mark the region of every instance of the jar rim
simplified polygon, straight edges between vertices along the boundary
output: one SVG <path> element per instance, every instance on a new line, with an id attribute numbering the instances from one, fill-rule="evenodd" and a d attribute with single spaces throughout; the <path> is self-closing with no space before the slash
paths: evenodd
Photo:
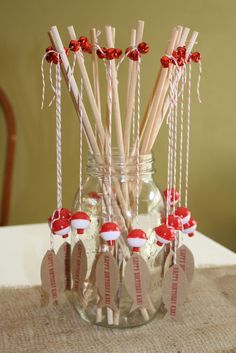
<path id="1" fill-rule="evenodd" d="M 154 159 L 152 153 L 142 154 L 139 155 L 139 164 L 137 164 L 137 159 L 136 155 L 127 155 L 123 157 L 119 152 L 118 148 L 112 148 L 112 153 L 111 157 L 112 161 L 112 176 L 122 176 L 122 178 L 126 177 L 130 178 L 137 177 L 137 171 L 139 170 L 139 176 L 147 175 L 151 175 L 154 173 L 153 166 Z M 101 163 L 96 162 L 101 159 L 101 155 L 97 155 L 100 158 L 96 158 L 95 154 L 88 151 L 87 158 L 87 172 L 89 175 L 104 176 L 108 174 L 108 163 L 105 163 L 104 158 L 102 159 Z M 107 162 L 109 159 L 109 155 L 106 154 Z"/>

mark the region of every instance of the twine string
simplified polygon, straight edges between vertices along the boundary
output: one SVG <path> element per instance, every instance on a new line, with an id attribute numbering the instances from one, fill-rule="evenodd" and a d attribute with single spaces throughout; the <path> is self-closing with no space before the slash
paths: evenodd
<path id="1" fill-rule="evenodd" d="M 177 170 L 177 138 L 178 118 L 178 85 L 179 75 L 176 75 L 176 81 L 177 81 L 174 88 L 175 104 L 174 108 L 173 127 L 173 189 L 176 190 Z M 174 211 L 175 209 L 175 193 L 174 191 L 173 210 Z M 176 69 L 175 72 L 176 74 Z"/>
<path id="2" fill-rule="evenodd" d="M 173 68 L 171 65 L 170 70 L 170 76 L 169 81 L 170 79 L 169 88 L 169 96 L 170 102 L 167 120 L 168 128 L 168 148 L 167 177 L 167 189 L 166 210 L 166 220 L 168 226 L 168 218 L 170 211 L 170 192 L 172 180 L 172 174 L 171 176 L 172 166 L 172 121 L 174 105 L 173 102 Z"/>
<path id="3" fill-rule="evenodd" d="M 108 136 L 109 134 L 108 141 L 108 179 L 109 188 L 108 209 L 108 216 L 109 222 L 111 221 L 112 217 L 112 170 L 112 79 L 111 62 L 109 61 L 108 65 L 105 67 L 107 67 L 108 89 L 108 109 L 109 119 Z"/>
<path id="4" fill-rule="evenodd" d="M 62 156 L 61 135 L 61 76 L 60 63 L 58 59 L 58 63 L 56 66 L 56 148 L 57 170 L 57 209 L 63 208 L 62 207 Z"/>
<path id="5" fill-rule="evenodd" d="M 54 93 L 52 98 L 48 106 L 51 107 L 51 106 L 55 100 L 56 96 L 55 93 L 55 89 L 52 76 L 52 67 L 54 66 L 53 63 L 53 62 L 50 63 L 49 72 L 49 78 L 51 86 L 52 89 Z"/>
<path id="6" fill-rule="evenodd" d="M 136 181 L 137 185 L 136 186 L 136 208 L 137 224 L 139 221 L 138 222 L 139 208 L 139 202 L 140 182 L 140 115 L 141 95 L 141 84 L 140 86 L 141 81 L 141 77 L 140 73 L 141 69 L 141 60 L 139 57 L 138 61 L 137 70 L 137 127 L 136 125 L 137 131 L 137 143 L 136 170 L 136 174 L 137 172 Z"/>
<path id="7" fill-rule="evenodd" d="M 186 67 L 183 68 L 181 87 L 181 95 L 180 114 L 180 132 L 179 151 L 179 193 L 180 197 L 179 202 L 179 206 L 181 205 L 182 195 L 182 178 L 183 158 L 183 141 L 184 121 L 184 91 L 186 80 Z"/>
<path id="8" fill-rule="evenodd" d="M 188 196 L 189 176 L 189 153 L 190 139 L 190 135 L 191 115 L 191 88 L 192 70 L 191 63 L 189 63 L 189 68 L 188 87 L 188 92 L 187 111 L 187 128 L 186 147 L 186 162 L 185 181 L 185 207 L 187 207 L 188 203 Z"/>
<path id="9" fill-rule="evenodd" d="M 79 156 L 79 171 L 80 169 L 79 178 L 79 208 L 81 211 L 82 207 L 82 200 L 83 182 L 83 111 L 82 107 L 83 101 L 83 80 L 81 77 L 80 86 L 80 102 L 79 107 L 80 125 L 80 137 Z"/>
<path id="10" fill-rule="evenodd" d="M 51 53 L 51 54 L 54 53 L 59 54 L 54 50 L 50 50 L 43 55 L 41 62 L 41 70 L 42 88 L 41 105 L 41 110 L 43 110 L 44 106 L 45 96 L 46 86 L 44 70 L 44 63 L 47 55 Z M 52 90 L 53 90 L 54 94 L 49 104 L 50 107 L 55 99 L 55 93 L 56 89 L 55 89 L 52 77 L 52 64 L 54 63 L 50 63 L 49 74 L 49 78 Z"/>

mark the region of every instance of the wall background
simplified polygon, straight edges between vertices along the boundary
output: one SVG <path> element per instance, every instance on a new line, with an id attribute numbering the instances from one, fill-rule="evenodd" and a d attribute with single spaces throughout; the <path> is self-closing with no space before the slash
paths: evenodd
<path id="1" fill-rule="evenodd" d="M 72 23 L 79 34 L 87 34 L 89 29 L 93 27 L 103 29 L 104 25 L 111 24 L 117 28 L 116 44 L 123 48 L 127 46 L 130 31 L 138 19 L 144 19 L 146 24 L 144 38 L 151 46 L 151 53 L 143 60 L 142 73 L 142 98 L 144 105 L 151 90 L 155 75 L 171 29 L 175 25 L 182 24 L 200 32 L 198 49 L 203 55 L 203 76 L 201 90 L 203 102 L 200 106 L 193 94 L 190 176 L 190 207 L 199 223 L 199 230 L 226 246 L 236 250 L 236 223 L 235 210 L 236 188 L 236 144 L 235 140 L 236 126 L 235 110 L 236 90 L 236 50 L 235 46 L 236 28 L 236 0 L 207 0 L 170 2 L 151 0 L 145 1 L 106 1 L 80 2 L 73 0 L 69 2 L 25 0 L 19 1 L 4 1 L 1 7 L 0 20 L 1 35 L 0 40 L 1 52 L 0 83 L 11 100 L 17 120 L 17 147 L 10 219 L 10 224 L 45 222 L 55 205 L 55 148 L 54 111 L 49 109 L 40 112 L 41 88 L 40 63 L 43 52 L 48 45 L 47 31 L 51 25 L 57 25 L 66 43 L 68 42 L 66 27 Z M 69 208 L 77 186 L 79 172 L 78 165 L 78 122 L 68 95 L 64 91 L 63 108 L 63 139 L 64 149 L 63 153 L 64 173 L 64 205 Z M 157 179 L 161 187 L 165 189 L 166 171 L 166 132 L 164 128 L 154 149 L 157 166 Z M 0 118 L 1 166 L 2 171 L 4 148 L 4 123 Z M 125 71 L 120 78 L 125 78 Z"/>

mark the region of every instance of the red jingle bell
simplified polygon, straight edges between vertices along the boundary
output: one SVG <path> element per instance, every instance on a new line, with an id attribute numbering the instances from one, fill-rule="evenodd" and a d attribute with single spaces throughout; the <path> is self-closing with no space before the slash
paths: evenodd
<path id="1" fill-rule="evenodd" d="M 141 55 L 140 55 L 139 51 L 135 49 L 136 50 L 132 50 L 128 55 L 129 58 L 134 61 L 138 61 Z"/>
<path id="2" fill-rule="evenodd" d="M 189 218 L 191 219 L 186 223 L 183 226 L 182 232 L 185 234 L 186 234 L 190 237 L 192 237 L 193 236 L 195 231 L 197 227 L 197 223 L 193 218 Z"/>
<path id="3" fill-rule="evenodd" d="M 176 230 L 181 230 L 182 228 L 182 223 L 180 218 L 172 214 L 170 214 L 166 220 L 166 217 L 162 219 L 162 223 L 166 224 L 166 225 L 175 229 Z M 168 223 L 167 221 L 168 219 Z"/>
<path id="4" fill-rule="evenodd" d="M 70 50 L 74 52 L 76 52 L 80 49 L 80 45 L 78 41 L 76 40 L 71 40 L 69 46 Z"/>
<path id="5" fill-rule="evenodd" d="M 190 210 L 188 208 L 184 207 L 179 207 L 175 210 L 174 215 L 180 218 L 183 226 L 185 224 L 190 220 L 191 215 Z"/>
<path id="6" fill-rule="evenodd" d="M 198 52 L 192 52 L 190 56 L 192 61 L 196 63 L 198 63 L 201 59 L 201 54 Z"/>
<path id="7" fill-rule="evenodd" d="M 83 48 L 84 52 L 85 52 L 89 54 L 92 54 L 92 44 L 91 43 L 87 43 L 84 49 Z"/>
<path id="8" fill-rule="evenodd" d="M 148 239 L 146 234 L 143 230 L 139 229 L 134 229 L 128 234 L 127 238 L 127 242 L 130 247 L 132 247 L 132 251 L 135 252 L 139 252 L 141 247 L 143 247 Z"/>
<path id="9" fill-rule="evenodd" d="M 108 48 L 106 51 L 106 59 L 111 60 L 115 58 L 116 53 L 116 49 L 114 48 Z"/>
<path id="10" fill-rule="evenodd" d="M 48 49 L 47 47 L 45 51 L 49 54 L 46 55 L 46 61 L 49 63 L 51 63 L 53 58 L 53 52 L 50 51 L 54 51 L 53 47 L 51 46 L 48 47 Z"/>
<path id="11" fill-rule="evenodd" d="M 180 195 L 178 191 L 175 189 L 173 188 L 169 190 L 169 193 L 167 188 L 164 192 L 164 196 L 167 203 L 169 201 L 170 206 L 173 207 L 180 199 Z M 169 198 L 169 200 L 166 199 Z"/>
<path id="12" fill-rule="evenodd" d="M 92 52 L 92 46 L 87 37 L 83 36 L 80 36 L 78 40 L 79 43 L 83 51 L 91 54 Z"/>
<path id="13" fill-rule="evenodd" d="M 169 67 L 171 64 L 171 59 L 167 56 L 163 56 L 160 60 L 161 64 L 163 68 L 169 68 Z"/>
<path id="14" fill-rule="evenodd" d="M 63 237 L 61 238 L 67 238 L 71 228 L 70 229 L 70 224 L 69 220 L 65 219 L 66 218 L 62 218 L 60 219 L 53 219 L 51 223 L 51 229 L 53 234 L 58 235 Z"/>
<path id="15" fill-rule="evenodd" d="M 186 55 L 186 47 L 178 47 L 177 50 L 177 54 L 179 58 L 185 59 Z"/>
<path id="16" fill-rule="evenodd" d="M 52 53 L 52 61 L 54 64 L 58 64 L 59 54 L 55 52 L 56 53 Z"/>
<path id="17" fill-rule="evenodd" d="M 156 236 L 156 240 L 157 240 L 156 244 L 159 246 L 161 246 L 164 244 L 168 244 L 176 239 L 175 238 L 174 229 L 171 227 L 169 227 L 165 224 L 163 224 L 155 228 L 154 229 Z"/>
<path id="18" fill-rule="evenodd" d="M 53 53 L 48 53 L 46 56 L 46 60 L 49 64 L 50 63 L 53 61 Z"/>
<path id="19" fill-rule="evenodd" d="M 120 234 L 120 230 L 117 224 L 113 222 L 108 222 L 103 224 L 100 230 L 100 235 L 104 241 L 105 240 L 108 244 L 110 246 L 114 246 L 116 240 L 119 238 Z"/>
<path id="20" fill-rule="evenodd" d="M 116 48 L 118 49 L 115 49 L 115 59 L 119 59 L 120 58 L 122 54 L 122 50 L 120 48 Z"/>
<path id="21" fill-rule="evenodd" d="M 101 59 L 105 59 L 106 57 L 106 50 L 108 50 L 104 47 L 100 48 L 102 49 L 97 49 L 97 52 L 96 50 L 97 56 Z"/>
<path id="22" fill-rule="evenodd" d="M 138 50 L 141 54 L 145 54 L 149 52 L 149 46 L 146 42 L 142 42 L 138 44 Z"/>
<path id="23" fill-rule="evenodd" d="M 77 229 L 77 234 L 83 234 L 85 229 L 87 229 L 91 221 L 90 218 L 87 213 L 80 211 L 78 211 L 72 215 L 71 222 L 71 226 L 75 229 Z"/>
<path id="24" fill-rule="evenodd" d="M 85 36 L 80 36 L 78 40 L 79 43 L 82 48 L 86 45 L 87 42 L 88 44 L 88 38 Z"/>

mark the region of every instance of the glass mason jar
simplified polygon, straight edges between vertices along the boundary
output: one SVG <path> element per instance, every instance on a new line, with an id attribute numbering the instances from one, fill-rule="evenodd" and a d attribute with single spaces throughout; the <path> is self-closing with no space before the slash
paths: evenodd
<path id="1" fill-rule="evenodd" d="M 138 170 L 136 157 L 128 157 L 124 163 L 119 154 L 113 150 L 111 174 L 112 184 L 112 222 L 117 223 L 121 231 L 122 242 L 116 241 L 116 245 L 112 248 L 105 245 L 99 234 L 101 226 L 104 222 L 108 222 L 108 213 L 107 206 L 109 202 L 108 169 L 104 164 L 97 161 L 92 154 L 88 154 L 87 165 L 87 177 L 83 186 L 81 210 L 89 214 L 91 221 L 90 225 L 82 235 L 74 231 L 72 235 L 72 268 L 73 266 L 73 248 L 78 242 L 82 243 L 84 255 L 79 261 L 87 262 L 85 268 L 81 273 L 83 283 L 79 285 L 80 290 L 73 289 L 73 303 L 76 309 L 85 321 L 107 327 L 116 327 L 123 328 L 139 326 L 146 323 L 156 316 L 163 317 L 163 307 L 161 295 L 161 286 L 167 249 L 157 247 L 153 228 L 159 225 L 164 214 L 164 204 L 162 194 L 153 179 L 154 170 L 152 154 L 140 155 Z M 132 309 L 133 301 L 124 282 L 125 266 L 132 253 L 127 244 L 126 238 L 129 231 L 135 228 L 139 228 L 145 231 L 148 239 L 145 244 L 140 250 L 139 254 L 146 263 L 150 277 L 150 284 L 148 290 L 148 297 L 151 304 L 151 310 L 147 309 L 144 313 L 141 308 Z M 119 287 L 115 295 L 115 304 L 118 310 L 112 313 L 112 309 L 108 307 L 99 307 L 100 296 L 96 283 L 96 265 L 100 255 L 105 252 L 110 252 L 114 258 L 119 272 Z M 73 212 L 79 211 L 79 189 L 75 196 L 73 207 Z M 138 208 L 138 218 L 137 215 L 137 195 L 139 195 Z M 137 169 L 139 177 L 137 183 Z M 121 249 L 120 244 L 123 244 Z"/>

